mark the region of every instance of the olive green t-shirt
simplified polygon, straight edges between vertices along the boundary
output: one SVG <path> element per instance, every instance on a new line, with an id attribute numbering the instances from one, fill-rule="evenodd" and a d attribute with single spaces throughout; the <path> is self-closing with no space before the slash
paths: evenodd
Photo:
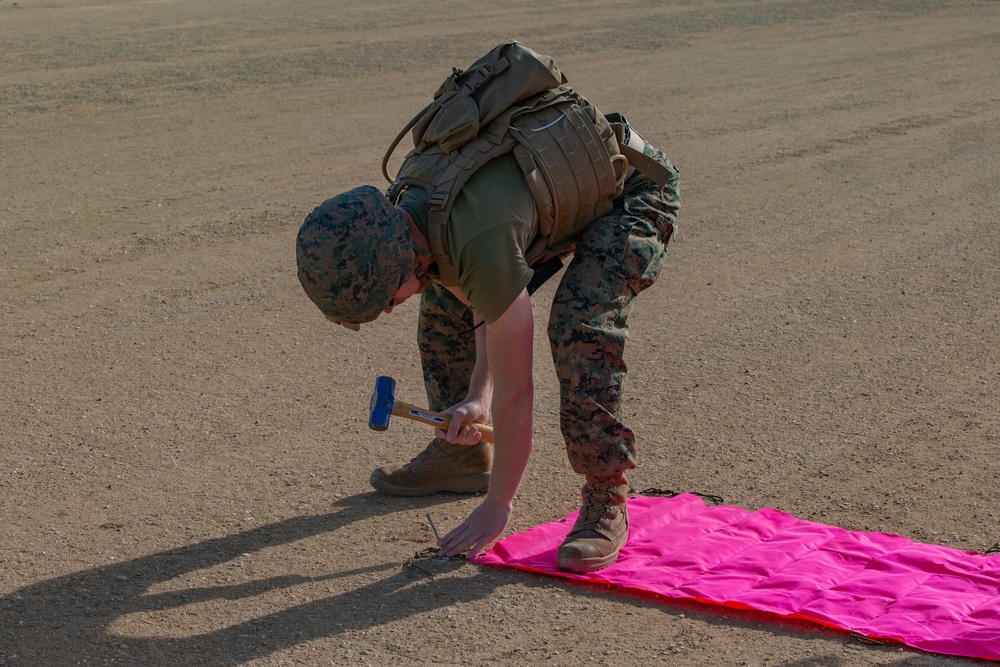
<path id="1" fill-rule="evenodd" d="M 492 160 L 473 175 L 459 193 L 452 208 L 447 234 L 447 250 L 458 277 L 458 285 L 478 315 L 488 323 L 496 322 L 528 284 L 533 273 L 525 261 L 525 252 L 538 232 L 537 215 L 534 202 L 514 155 L 509 154 Z M 402 196 L 398 204 L 409 213 L 418 229 L 426 236 L 428 224 L 428 192 L 418 188 L 408 188 Z"/>

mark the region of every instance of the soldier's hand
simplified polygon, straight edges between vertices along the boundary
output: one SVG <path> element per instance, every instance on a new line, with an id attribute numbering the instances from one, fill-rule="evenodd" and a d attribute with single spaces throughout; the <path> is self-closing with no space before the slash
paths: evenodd
<path id="1" fill-rule="evenodd" d="M 481 440 L 481 432 L 472 424 L 477 423 L 486 423 L 489 417 L 489 409 L 477 400 L 466 400 L 441 412 L 451 415 L 452 419 L 447 431 L 436 429 L 436 435 L 453 444 L 464 445 L 475 445 Z"/>
<path id="2" fill-rule="evenodd" d="M 469 516 L 464 522 L 441 538 L 438 542 L 440 549 L 438 556 L 449 557 L 457 555 L 468 549 L 468 556 L 472 557 L 480 552 L 502 533 L 508 522 L 513 509 L 509 503 L 500 503 L 492 501 L 488 496 Z"/>

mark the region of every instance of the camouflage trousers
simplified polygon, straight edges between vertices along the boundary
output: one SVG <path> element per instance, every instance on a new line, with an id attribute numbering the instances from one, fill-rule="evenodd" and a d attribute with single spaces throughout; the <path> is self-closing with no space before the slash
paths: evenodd
<path id="1" fill-rule="evenodd" d="M 572 470 L 583 475 L 607 476 L 636 467 L 635 433 L 623 423 L 622 396 L 626 365 L 623 357 L 629 318 L 636 296 L 658 279 L 679 211 L 678 173 L 665 154 L 646 144 L 645 153 L 668 168 L 673 176 L 663 189 L 637 172 L 629 178 L 621 197 L 615 200 L 613 211 L 590 225 L 578 239 L 572 261 L 566 269 L 552 302 L 548 329 L 551 351 L 560 386 L 560 425 Z M 433 282 L 421 297 L 418 338 L 427 395 L 431 409 L 442 410 L 464 399 L 476 358 L 472 311 L 441 286 Z"/>

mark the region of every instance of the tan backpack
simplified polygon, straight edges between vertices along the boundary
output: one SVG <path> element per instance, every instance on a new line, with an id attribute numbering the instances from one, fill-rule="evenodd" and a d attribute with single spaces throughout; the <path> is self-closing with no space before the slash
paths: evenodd
<path id="1" fill-rule="evenodd" d="M 573 91 L 551 58 L 539 54 L 513 40 L 499 45 L 464 71 L 456 68 L 435 93 L 434 100 L 404 127 L 387 150 L 382 163 L 383 174 L 391 184 L 386 194 L 394 204 L 407 186 L 420 186 L 429 192 L 428 242 L 444 283 L 453 286 L 458 280 L 446 249 L 447 229 L 451 208 L 459 191 L 473 174 L 489 160 L 513 151 L 538 209 L 539 237 L 525 253 L 529 266 L 568 253 L 582 229 L 612 209 L 612 200 L 621 194 L 631 160 L 641 171 L 648 158 L 626 146 L 618 146 L 625 127 L 615 127 L 585 99 Z M 404 135 L 412 129 L 414 148 L 405 158 L 394 181 L 388 177 L 387 163 Z"/>

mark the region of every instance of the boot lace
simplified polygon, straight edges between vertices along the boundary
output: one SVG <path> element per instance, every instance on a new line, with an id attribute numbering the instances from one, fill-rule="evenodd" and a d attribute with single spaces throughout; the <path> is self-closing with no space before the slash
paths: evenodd
<path id="1" fill-rule="evenodd" d="M 594 530 L 601 525 L 602 520 L 606 518 L 607 509 L 611 505 L 617 490 L 617 484 L 610 481 L 604 481 L 591 484 L 587 483 L 585 493 L 585 500 L 579 516 L 583 517 L 580 529 L 585 530 Z"/>
<path id="2" fill-rule="evenodd" d="M 425 449 L 421 451 L 411 460 L 409 465 L 415 468 L 419 468 L 422 463 L 426 460 L 440 458 L 444 453 L 441 448 L 436 439 L 435 438 Z"/>

